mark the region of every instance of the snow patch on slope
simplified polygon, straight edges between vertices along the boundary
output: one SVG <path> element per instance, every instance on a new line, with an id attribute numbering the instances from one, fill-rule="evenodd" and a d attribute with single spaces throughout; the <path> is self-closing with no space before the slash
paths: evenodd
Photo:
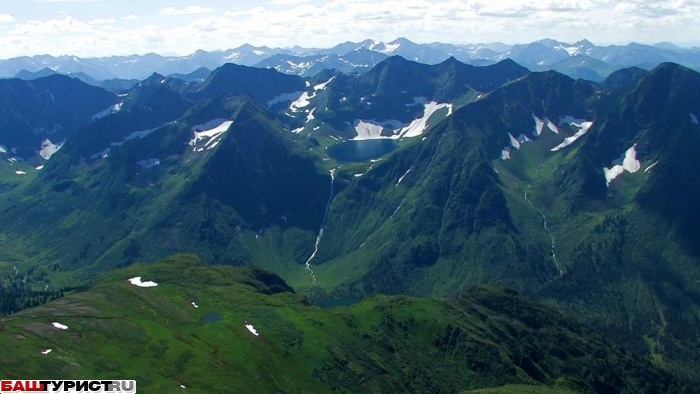
<path id="1" fill-rule="evenodd" d="M 336 77 L 334 76 L 327 81 L 323 83 L 315 85 L 313 89 L 314 89 L 314 91 L 320 90 L 324 90 L 329 83 Z"/>
<path id="2" fill-rule="evenodd" d="M 311 109 L 307 116 L 306 122 L 308 123 L 309 122 L 315 119 L 315 116 L 313 114 L 316 109 L 317 108 L 312 108 L 314 109 Z"/>
<path id="3" fill-rule="evenodd" d="M 400 177 L 395 185 L 395 187 L 399 187 L 398 186 L 402 181 L 409 173 L 411 170 L 411 168 L 410 168 Z"/>
<path id="4" fill-rule="evenodd" d="M 53 143 L 48 139 L 46 139 L 42 142 L 39 154 L 43 159 L 48 160 L 59 150 L 63 147 L 64 143 L 63 141 L 59 146 Z"/>
<path id="5" fill-rule="evenodd" d="M 543 130 L 544 126 L 544 122 L 540 119 L 533 113 L 532 112 L 532 117 L 535 122 L 535 128 L 533 132 L 533 136 L 539 137 L 541 134 Z"/>
<path id="6" fill-rule="evenodd" d="M 329 80 L 323 83 L 315 85 L 312 93 L 306 92 L 302 92 L 291 104 L 289 109 L 293 112 L 297 112 L 311 104 L 310 100 L 316 97 L 317 91 L 326 89 L 326 86 L 336 77 L 331 77 Z M 307 86 L 309 86 L 308 81 L 307 82 Z M 270 105 L 268 101 L 268 106 Z"/>
<path id="7" fill-rule="evenodd" d="M 630 148 L 618 159 L 612 162 L 613 167 L 609 168 L 603 168 L 606 180 L 606 186 L 609 186 L 612 181 L 613 180 L 626 171 L 630 173 L 636 173 L 641 167 L 641 163 L 636 157 L 636 144 Z"/>
<path id="8" fill-rule="evenodd" d="M 224 119 L 215 119 L 203 124 L 197 125 L 192 128 L 194 135 L 192 139 L 188 143 L 188 145 L 193 147 L 193 151 L 201 151 L 205 149 L 212 149 L 219 143 L 221 135 L 227 132 L 233 121 Z M 203 147 L 201 145 L 197 146 L 199 142 L 206 139 L 208 140 Z"/>
<path id="9" fill-rule="evenodd" d="M 120 102 L 112 105 L 105 109 L 92 116 L 92 121 L 100 119 L 109 115 L 120 111 L 123 103 Z"/>
<path id="10" fill-rule="evenodd" d="M 140 287 L 155 287 L 159 285 L 155 282 L 151 281 L 142 282 L 141 278 L 143 277 L 139 276 L 138 277 L 134 277 L 127 280 L 131 283 L 131 284 Z"/>
<path id="11" fill-rule="evenodd" d="M 428 127 L 427 122 L 432 115 L 437 111 L 444 108 L 448 108 L 448 116 L 452 115 L 452 104 L 430 102 L 424 104 L 424 115 L 420 118 L 413 121 L 399 132 L 400 137 L 415 137 L 421 135 Z"/>
<path id="12" fill-rule="evenodd" d="M 413 120 L 407 125 L 395 119 L 379 122 L 372 120 L 366 120 L 356 119 L 353 126 L 358 135 L 352 140 L 361 140 L 385 138 L 395 139 L 402 138 L 409 138 L 422 135 L 428 127 L 427 123 L 431 116 L 437 111 L 444 108 L 448 109 L 447 117 L 452 114 L 452 104 L 432 102 L 421 103 L 421 98 L 414 98 L 415 104 L 424 104 L 424 112 L 422 117 Z M 389 135 L 382 135 L 382 130 L 389 130 L 384 133 Z"/>
<path id="13" fill-rule="evenodd" d="M 552 153 L 558 151 L 572 144 L 579 138 L 587 133 L 593 124 L 594 123 L 590 121 L 586 121 L 580 122 L 575 120 L 569 124 L 580 129 L 573 135 L 569 137 L 566 137 L 564 141 L 555 147 L 551 149 Z M 562 123 L 560 121 L 560 126 Z"/>
<path id="14" fill-rule="evenodd" d="M 644 173 L 649 173 L 657 166 L 658 162 L 659 161 L 657 161 L 645 168 Z"/>
<path id="15" fill-rule="evenodd" d="M 382 131 L 386 129 L 391 129 L 391 125 L 395 124 L 395 122 L 400 122 L 396 120 L 391 120 L 382 122 L 378 122 L 371 120 L 366 121 L 357 119 L 359 120 L 355 120 L 354 125 L 353 125 L 357 135 L 353 140 L 364 140 L 384 138 L 391 138 L 396 136 L 382 136 Z"/>
<path id="16" fill-rule="evenodd" d="M 68 328 L 68 326 L 60 323 L 58 322 L 54 322 L 52 323 L 53 327 L 54 327 L 58 329 L 67 330 Z"/>
<path id="17" fill-rule="evenodd" d="M 310 95 L 309 94 L 308 92 L 302 92 L 301 96 L 299 96 L 296 100 L 292 102 L 290 106 L 290 110 L 293 112 L 297 112 L 302 108 L 304 108 L 310 104 L 310 100 L 314 98 L 315 97 L 315 93 Z"/>
<path id="18" fill-rule="evenodd" d="M 510 137 L 511 146 L 516 149 L 520 149 L 520 145 L 521 145 L 520 141 L 514 137 L 511 133 L 508 133 L 509 139 Z"/>
<path id="19" fill-rule="evenodd" d="M 256 336 L 259 336 L 259 333 L 251 323 L 245 322 L 245 328 L 252 334 Z"/>
<path id="20" fill-rule="evenodd" d="M 559 133 L 559 131 L 556 125 L 547 118 L 545 116 L 544 120 L 548 128 L 552 131 L 557 134 Z"/>
<path id="21" fill-rule="evenodd" d="M 694 124 L 698 125 L 699 123 L 697 116 L 694 114 L 692 113 L 690 114 L 691 120 Z"/>
<path id="22" fill-rule="evenodd" d="M 510 147 L 505 147 L 501 152 L 501 158 L 502 160 L 506 160 L 510 159 L 510 154 L 511 152 Z"/>

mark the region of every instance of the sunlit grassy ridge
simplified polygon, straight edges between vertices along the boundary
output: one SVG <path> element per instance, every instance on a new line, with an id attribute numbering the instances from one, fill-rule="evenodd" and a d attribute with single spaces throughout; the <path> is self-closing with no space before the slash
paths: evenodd
<path id="1" fill-rule="evenodd" d="M 0 345 L 4 350 L 0 365 L 3 379 L 41 378 L 136 379 L 142 392 L 169 392 L 183 385 L 193 392 L 413 392 L 456 392 L 469 388 L 498 387 L 506 384 L 561 385 L 583 392 L 646 392 L 657 388 L 671 392 L 678 389 L 672 378 L 649 364 L 615 348 L 577 322 L 503 288 L 482 286 L 453 301 L 381 296 L 372 297 L 350 307 L 324 309 L 308 304 L 278 277 L 261 269 L 206 265 L 194 256 L 180 255 L 151 265 L 138 264 L 111 272 L 95 282 L 91 289 L 0 319 Z M 155 287 L 137 287 L 126 280 L 135 276 L 159 284 Z M 52 326 L 53 321 L 69 327 L 65 331 Z M 252 324 L 258 337 L 245 327 Z"/>

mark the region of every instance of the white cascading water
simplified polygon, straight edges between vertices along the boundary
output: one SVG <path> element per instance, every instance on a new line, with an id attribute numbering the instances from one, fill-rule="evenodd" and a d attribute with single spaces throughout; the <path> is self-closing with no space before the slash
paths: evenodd
<path id="1" fill-rule="evenodd" d="M 312 279 L 312 283 L 315 287 L 316 282 L 316 278 L 314 272 L 310 267 L 310 263 L 317 253 L 319 244 L 323 234 L 323 229 L 327 221 L 331 203 L 334 196 L 334 177 L 335 169 L 331 169 L 330 172 L 331 179 L 330 188 L 330 193 L 328 201 L 325 210 L 324 218 L 322 220 L 318 235 L 316 239 L 314 247 L 314 251 L 305 263 L 305 269 L 310 275 Z"/>
<path id="2" fill-rule="evenodd" d="M 563 272 L 558 263 L 556 259 L 555 248 L 555 239 L 548 227 L 547 222 L 546 216 L 541 210 L 536 208 L 528 197 L 528 192 L 531 188 L 531 184 L 527 184 L 528 188 L 524 193 L 524 197 L 532 209 L 538 212 L 542 216 L 543 220 L 543 226 L 545 230 L 549 235 L 551 239 L 551 253 L 553 261 L 560 274 L 559 276 L 563 276 Z"/>

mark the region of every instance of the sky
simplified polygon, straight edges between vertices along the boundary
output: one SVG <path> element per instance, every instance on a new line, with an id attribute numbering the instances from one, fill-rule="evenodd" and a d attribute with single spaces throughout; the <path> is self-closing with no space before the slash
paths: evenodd
<path id="1" fill-rule="evenodd" d="M 670 42 L 683 46 L 700 45 L 700 0 L 527 0 L 453 0 L 443 1 L 421 0 L 252 0 L 246 1 L 210 0 L 0 0 L 0 59 L 44 54 L 89 57 L 154 53 L 165 55 L 188 55 L 199 49 L 210 51 L 231 49 L 246 43 L 257 46 L 282 47 L 298 46 L 324 48 L 346 41 L 360 41 L 368 38 L 387 42 L 402 36 L 418 43 L 440 42 L 462 44 L 489 42 L 524 43 L 546 38 L 572 43 L 585 38 L 597 45 Z"/>

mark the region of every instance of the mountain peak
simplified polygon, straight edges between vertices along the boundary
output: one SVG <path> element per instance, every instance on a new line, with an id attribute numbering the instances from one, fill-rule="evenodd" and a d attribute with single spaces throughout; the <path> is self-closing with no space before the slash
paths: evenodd
<path id="1" fill-rule="evenodd" d="M 142 82 L 142 84 L 147 85 L 157 84 L 161 83 L 165 80 L 165 76 L 162 75 L 156 72 L 154 72 L 146 79 Z"/>
<path id="2" fill-rule="evenodd" d="M 582 39 L 574 44 L 575 46 L 590 47 L 594 47 L 595 45 L 593 43 L 586 39 Z"/>

